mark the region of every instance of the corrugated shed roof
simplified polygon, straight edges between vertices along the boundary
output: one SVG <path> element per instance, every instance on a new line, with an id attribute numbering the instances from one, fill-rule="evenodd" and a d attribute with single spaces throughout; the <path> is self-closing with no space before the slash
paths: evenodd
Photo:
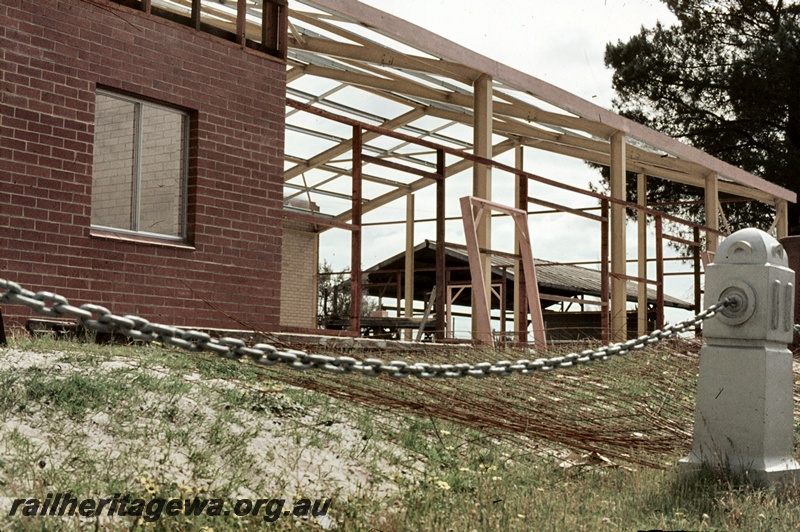
<path id="1" fill-rule="evenodd" d="M 600 271 L 569 264 L 563 264 L 536 258 L 535 262 L 538 283 L 544 305 L 554 304 L 555 300 L 548 300 L 547 296 L 577 297 L 582 295 L 599 297 L 601 290 L 601 275 Z M 430 270 L 435 267 L 435 241 L 426 240 L 414 248 L 415 278 L 415 299 L 423 300 L 425 292 L 431 290 L 435 276 Z M 451 269 L 451 283 L 462 284 L 469 281 L 468 256 L 466 249 L 459 245 L 446 243 L 445 248 L 447 267 Z M 398 270 L 404 270 L 405 251 L 364 270 L 370 282 L 391 282 L 396 280 Z M 505 269 L 506 283 L 513 283 L 513 259 L 506 257 L 495 255 L 491 259 L 493 276 L 497 283 L 501 278 Z M 692 309 L 693 305 L 685 301 L 665 294 L 665 305 L 673 308 Z M 637 302 L 637 283 L 627 282 L 627 300 Z M 656 304 L 656 290 L 648 288 L 648 303 Z M 376 290 L 369 289 L 370 294 L 379 295 Z"/>

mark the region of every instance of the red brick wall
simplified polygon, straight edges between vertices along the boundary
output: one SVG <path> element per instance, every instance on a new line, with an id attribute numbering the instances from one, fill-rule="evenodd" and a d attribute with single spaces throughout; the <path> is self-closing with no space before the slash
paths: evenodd
<path id="1" fill-rule="evenodd" d="M 0 278 L 13 280 L 34 291 L 49 290 L 65 295 L 74 304 L 98 302 L 118 314 L 137 314 L 155 322 L 202 327 L 242 328 L 225 313 L 263 330 L 275 329 L 279 323 L 281 257 L 285 64 L 272 58 L 166 20 L 98 0 L 3 0 L 0 4 L 0 232 Z M 99 85 L 190 110 L 193 114 L 190 146 L 188 246 L 157 245 L 117 240 L 91 234 L 90 218 L 95 89 Z M 30 315 L 23 307 L 6 305 L 1 308 L 7 323 L 21 324 Z M 206 299 L 224 312 L 213 309 L 199 298 Z"/>

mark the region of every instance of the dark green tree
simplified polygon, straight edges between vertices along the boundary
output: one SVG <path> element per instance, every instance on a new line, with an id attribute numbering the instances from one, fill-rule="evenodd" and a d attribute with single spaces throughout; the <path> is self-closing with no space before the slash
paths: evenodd
<path id="1" fill-rule="evenodd" d="M 626 42 L 608 43 L 604 63 L 614 70 L 613 86 L 617 94 L 614 105 L 620 113 L 661 132 L 685 141 L 723 160 L 800 194 L 800 2 L 779 0 L 663 0 L 679 21 L 668 27 L 658 23 L 651 29 L 644 28 Z M 738 202 L 723 205 L 733 230 L 746 225 L 768 228 L 774 210 L 756 202 Z M 702 198 L 702 190 L 659 180 L 649 180 L 648 202 L 696 200 Z M 679 216 L 702 220 L 703 205 L 686 205 L 669 209 Z M 791 234 L 800 233 L 800 210 L 796 204 L 789 204 L 789 225 Z M 634 200 L 636 188 L 634 182 L 629 182 L 628 189 Z"/>

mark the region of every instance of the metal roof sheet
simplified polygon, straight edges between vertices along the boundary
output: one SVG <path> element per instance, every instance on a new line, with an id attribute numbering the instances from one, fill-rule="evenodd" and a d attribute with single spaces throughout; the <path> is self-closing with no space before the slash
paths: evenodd
<path id="1" fill-rule="evenodd" d="M 563 264 L 536 258 L 537 279 L 544 306 L 558 302 L 546 296 L 572 297 L 585 296 L 601 297 L 601 271 L 568 264 Z M 435 274 L 431 271 L 435 266 L 435 241 L 426 240 L 414 247 L 415 262 L 415 299 L 424 301 L 425 293 L 431 290 L 435 281 Z M 405 251 L 364 270 L 369 282 L 386 284 L 397 280 L 397 273 L 404 271 Z M 467 251 L 456 244 L 446 243 L 445 248 L 447 266 L 451 270 L 451 283 L 456 284 L 465 284 L 469 282 L 468 259 Z M 499 283 L 505 268 L 506 282 L 513 283 L 513 258 L 495 255 L 491 259 L 493 280 Z M 690 310 L 694 307 L 688 302 L 665 294 L 664 298 L 665 306 Z M 629 281 L 627 285 L 627 300 L 637 302 L 637 284 Z M 369 295 L 384 295 L 390 297 L 395 294 L 385 291 L 381 294 L 377 287 L 371 288 L 367 287 Z M 656 291 L 648 288 L 648 303 L 656 304 Z M 455 304 L 463 304 L 470 299 L 466 296 Z"/>

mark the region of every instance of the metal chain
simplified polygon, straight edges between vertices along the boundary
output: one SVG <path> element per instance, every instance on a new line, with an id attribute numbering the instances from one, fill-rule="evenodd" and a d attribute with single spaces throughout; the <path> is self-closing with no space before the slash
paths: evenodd
<path id="1" fill-rule="evenodd" d="M 86 328 L 101 332 L 118 332 L 138 341 L 149 342 L 158 341 L 190 351 L 208 351 L 229 359 L 237 360 L 247 357 L 257 364 L 268 366 L 281 363 L 295 369 L 314 369 L 338 373 L 358 373 L 369 376 L 385 375 L 396 378 L 411 376 L 423 378 L 446 378 L 504 376 L 565 368 L 607 360 L 676 336 L 712 317 L 734 301 L 730 298 L 720 301 L 693 317 L 624 343 L 617 343 L 598 349 L 549 358 L 527 360 L 452 364 L 408 363 L 401 361 L 384 362 L 378 359 L 370 358 L 362 361 L 346 356 L 333 357 L 296 350 L 280 350 L 273 345 L 261 343 L 248 347 L 242 339 L 230 338 L 213 339 L 207 333 L 151 323 L 144 318 L 130 315 L 120 316 L 112 314 L 107 308 L 94 304 L 85 304 L 78 307 L 69 304 L 65 297 L 49 292 L 32 292 L 11 281 L 0 279 L 0 286 L 4 291 L 0 297 L 0 303 L 19 303 L 40 314 L 51 317 L 71 317 Z"/>

